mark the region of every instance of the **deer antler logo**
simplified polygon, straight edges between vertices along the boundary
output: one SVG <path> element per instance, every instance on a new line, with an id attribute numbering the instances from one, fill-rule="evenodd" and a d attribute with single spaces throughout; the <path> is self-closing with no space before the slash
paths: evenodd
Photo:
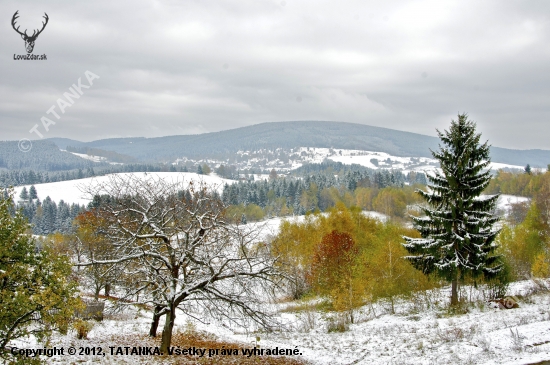
<path id="1" fill-rule="evenodd" d="M 42 23 L 43 25 L 41 30 L 34 30 L 32 35 L 30 37 L 27 33 L 27 29 L 23 34 L 19 29 L 18 25 L 16 29 L 16 20 L 19 16 L 17 10 L 12 18 L 12 26 L 15 31 L 20 34 L 22 38 L 25 42 L 25 46 L 28 54 L 32 53 L 36 39 L 41 32 L 43 31 L 47 24 L 49 19 L 48 15 L 45 12 L 45 22 Z"/>

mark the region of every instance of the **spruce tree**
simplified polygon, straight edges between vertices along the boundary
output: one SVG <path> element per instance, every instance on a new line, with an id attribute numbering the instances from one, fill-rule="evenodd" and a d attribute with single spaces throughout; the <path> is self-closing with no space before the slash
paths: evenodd
<path id="1" fill-rule="evenodd" d="M 503 268 L 498 256 L 493 253 L 496 247 L 494 240 L 498 232 L 494 225 L 498 219 L 492 214 L 499 196 L 484 197 L 479 196 L 491 180 L 490 171 L 486 170 L 490 162 L 488 142 L 479 145 L 481 134 L 476 134 L 476 124 L 468 119 L 466 114 L 458 114 L 458 121 L 452 121 L 450 128 L 442 133 L 438 130 L 438 135 L 442 142 L 437 152 L 431 151 L 434 158 L 439 161 L 441 171 L 436 171 L 433 176 L 427 176 L 430 183 L 427 191 L 417 191 L 429 205 L 423 209 L 424 217 L 413 217 L 415 227 L 420 233 L 422 238 L 405 237 L 405 247 L 411 255 L 406 257 L 415 267 L 427 274 L 434 273 L 452 283 L 451 305 L 458 304 L 458 283 L 467 275 L 476 278 L 481 277 L 490 278 L 496 276 Z"/>
<path id="2" fill-rule="evenodd" d="M 30 188 L 29 193 L 29 197 L 31 200 L 38 199 L 37 192 L 37 191 L 34 185 L 33 184 Z"/>
<path id="3" fill-rule="evenodd" d="M 23 188 L 20 194 L 20 199 L 25 201 L 29 199 L 28 191 L 27 191 L 26 187 L 23 187 Z"/>

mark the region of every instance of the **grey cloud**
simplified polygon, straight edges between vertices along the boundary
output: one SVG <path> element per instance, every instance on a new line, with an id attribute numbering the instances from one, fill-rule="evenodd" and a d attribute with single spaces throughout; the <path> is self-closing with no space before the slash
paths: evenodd
<path id="1" fill-rule="evenodd" d="M 550 2 L 515 3 L 463 1 L 386 2 L 382 1 L 286 1 L 283 7 L 280 1 L 190 1 L 166 1 L 26 2 L 4 1 L 0 5 L 4 20 L 0 27 L 0 111 L 1 139 L 28 138 L 30 129 L 76 80 L 88 69 L 101 77 L 62 117 L 47 135 L 87 140 L 111 137 L 164 135 L 207 132 L 264 122 L 291 120 L 332 120 L 367 124 L 435 135 L 435 128 L 445 128 L 457 112 L 468 112 L 493 145 L 514 148 L 550 148 L 545 132 L 550 109 L 549 64 Z M 32 27 L 46 10 L 51 21 L 36 42 L 35 54 L 47 53 L 48 61 L 13 61 L 13 54 L 24 54 L 23 42 L 8 23 L 16 9 L 20 11 L 22 25 Z"/>

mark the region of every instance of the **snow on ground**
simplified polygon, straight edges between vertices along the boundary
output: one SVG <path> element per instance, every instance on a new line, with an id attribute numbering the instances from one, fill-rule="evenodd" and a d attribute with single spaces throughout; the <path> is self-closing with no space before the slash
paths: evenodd
<path id="1" fill-rule="evenodd" d="M 511 309 L 498 309 L 482 299 L 482 292 L 469 287 L 462 288 L 462 293 L 473 301 L 465 314 L 449 314 L 445 308 L 450 292 L 449 287 L 418 294 L 413 299 L 396 301 L 396 314 L 390 314 L 388 304 L 381 302 L 356 309 L 356 322 L 343 332 L 328 332 L 327 327 L 336 314 L 329 312 L 288 310 L 294 305 L 304 305 L 304 302 L 290 302 L 277 304 L 281 330 L 268 333 L 247 331 L 240 328 L 232 328 L 205 318 L 203 323 L 179 313 L 176 319 L 175 332 L 183 332 L 190 327 L 216 335 L 220 340 L 239 343 L 244 348 L 253 348 L 258 338 L 261 348 L 298 348 L 304 359 L 313 364 L 325 365 L 372 364 L 477 364 L 495 365 L 531 364 L 550 360 L 550 292 L 536 292 L 537 285 L 529 281 L 513 283 L 509 292 L 518 298 L 519 308 Z M 158 364 L 159 360 L 151 356 L 115 356 L 110 354 L 109 346 L 152 346 L 150 340 L 146 337 L 152 314 L 146 310 L 130 307 L 121 313 L 107 315 L 105 320 L 94 325 L 86 340 L 76 340 L 74 331 L 70 331 L 67 336 L 55 335 L 49 347 L 101 347 L 108 353 L 103 357 L 89 355 L 59 356 L 47 359 L 49 363 Z M 32 340 L 23 340 L 13 344 L 20 348 L 35 348 L 41 346 Z"/>
<path id="2" fill-rule="evenodd" d="M 72 152 L 68 152 L 74 155 L 82 158 L 88 160 L 95 162 L 103 162 L 107 161 L 107 158 L 106 157 L 90 155 L 86 154 Z M 66 152 L 66 150 L 62 150 L 60 151 Z"/>
<path id="3" fill-rule="evenodd" d="M 301 223 L 305 221 L 306 216 L 302 215 L 300 216 L 296 216 L 278 217 L 270 218 L 260 222 L 248 223 L 246 226 L 249 228 L 255 228 L 259 230 L 258 236 L 258 240 L 263 241 L 270 237 L 274 237 L 278 234 L 280 226 L 283 221 L 288 221 L 292 223 Z M 362 211 L 363 215 L 380 220 L 380 221 L 385 222 L 388 218 L 385 214 L 374 211 Z M 325 212 L 323 213 L 319 213 L 327 217 L 329 213 Z"/>
<path id="4" fill-rule="evenodd" d="M 505 211 L 509 211 L 511 207 L 512 204 L 522 203 L 525 202 L 529 202 L 530 200 L 529 198 L 525 197 L 511 195 L 501 194 L 497 202 L 497 209 Z"/>
<path id="5" fill-rule="evenodd" d="M 449 299 L 450 287 L 416 296 L 412 301 L 400 301 L 396 308 L 396 314 L 389 314 L 389 306 L 382 303 L 364 307 L 357 311 L 358 323 L 351 324 L 348 331 L 328 333 L 327 328 L 329 314 L 316 313 L 312 316 L 302 312 L 287 314 L 287 319 L 294 323 L 294 331 L 263 334 L 264 347 L 279 345 L 301 347 L 305 356 L 317 364 L 526 364 L 550 359 L 550 293 L 526 296 L 534 288 L 531 282 L 521 282 L 512 286 L 510 293 L 524 296 L 525 300 L 519 299 L 519 308 L 508 310 L 493 308 L 481 299 L 481 293 L 472 288 L 463 288 L 464 295 L 473 295 L 474 304 L 465 315 L 451 315 L 443 308 Z M 428 301 L 433 303 L 432 308 L 425 308 Z"/>
<path id="6" fill-rule="evenodd" d="M 336 149 L 322 148 L 314 148 L 302 147 L 297 151 L 302 157 L 302 162 L 315 163 L 320 163 L 326 159 L 328 159 L 345 164 L 358 164 L 373 169 L 400 169 L 407 173 L 411 171 L 423 172 L 426 170 L 432 170 L 438 166 L 437 161 L 431 158 L 419 157 L 398 157 L 382 152 L 378 152 L 359 150 Z M 294 169 L 300 166 L 293 166 Z"/>
<path id="7" fill-rule="evenodd" d="M 513 165 L 508 164 L 493 162 L 490 163 L 490 168 L 493 170 L 506 169 L 519 170 L 523 171 L 525 166 Z"/>
<path id="8" fill-rule="evenodd" d="M 214 334 L 222 341 L 238 343 L 244 348 L 253 348 L 258 338 L 262 349 L 278 347 L 299 350 L 303 358 L 313 364 L 325 365 L 378 364 L 478 364 L 495 365 L 530 364 L 550 360 L 550 291 L 532 281 L 512 283 L 508 293 L 518 299 L 519 308 L 507 310 L 498 308 L 484 300 L 484 288 L 462 287 L 461 294 L 472 302 L 462 314 L 450 314 L 446 308 L 450 294 L 449 287 L 418 293 L 409 299 L 397 299 L 395 306 L 395 314 L 391 314 L 389 303 L 381 301 L 355 310 L 355 321 L 345 332 L 328 332 L 329 326 L 337 320 L 337 314 L 314 309 L 319 300 L 273 303 L 265 302 L 266 308 L 274 308 L 281 326 L 279 331 L 268 333 L 255 331 L 255 327 L 247 328 L 234 327 L 197 314 L 194 318 L 178 313 L 175 332 L 182 332 L 191 327 Z M 163 364 L 172 361 L 149 356 L 115 356 L 110 354 L 109 346 L 155 346 L 147 336 L 151 315 L 151 311 L 130 307 L 120 313 L 108 314 L 103 322 L 96 323 L 86 340 L 76 340 L 74 330 L 64 336 L 56 334 L 48 347 L 101 347 L 107 354 L 101 357 L 91 355 L 57 356 L 47 359 L 47 363 L 132 364 Z M 273 218 L 263 222 L 246 226 L 260 226 L 259 240 L 277 233 L 283 218 Z M 36 348 L 41 345 L 32 340 L 22 340 L 13 344 L 20 348 Z M 293 221 L 303 221 L 304 216 L 284 218 Z M 545 285 L 550 289 L 550 279 Z M 159 332 L 163 324 L 161 320 Z"/>
<path id="9" fill-rule="evenodd" d="M 268 174 L 252 174 L 254 181 L 259 181 L 268 180 L 270 179 L 270 175 Z"/>
<path id="10" fill-rule="evenodd" d="M 438 161 L 432 158 L 420 157 L 400 157 L 381 152 L 357 150 L 301 147 L 298 151 L 302 156 L 303 162 L 315 163 L 319 163 L 326 159 L 328 159 L 345 164 L 356 164 L 373 169 L 401 169 L 405 175 L 411 171 L 420 172 L 429 172 L 435 170 L 439 165 Z M 524 166 L 513 165 L 495 162 L 491 162 L 490 167 L 492 170 L 505 169 L 518 169 L 523 170 Z M 293 166 L 293 169 L 302 165 Z"/>
<path id="11" fill-rule="evenodd" d="M 38 199 L 43 200 L 48 196 L 57 203 L 62 200 L 68 203 L 86 204 L 92 200 L 83 193 L 84 187 L 96 184 L 107 183 L 111 176 L 127 177 L 134 176 L 143 179 L 163 179 L 169 183 L 182 182 L 185 186 L 191 181 L 199 182 L 201 181 L 221 192 L 225 183 L 232 184 L 234 180 L 223 179 L 216 176 L 200 175 L 195 173 L 171 172 L 139 172 L 135 173 L 119 173 L 89 178 L 49 183 L 39 184 L 34 185 L 37 191 Z M 14 188 L 16 201 L 21 191 L 25 186 L 29 191 L 31 184 Z"/>

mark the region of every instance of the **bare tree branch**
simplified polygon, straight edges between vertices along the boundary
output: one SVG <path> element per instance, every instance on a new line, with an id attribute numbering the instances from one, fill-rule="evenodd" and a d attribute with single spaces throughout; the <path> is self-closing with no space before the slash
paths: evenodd
<path id="1" fill-rule="evenodd" d="M 151 177 L 143 179 L 130 175 L 126 177 L 113 176 L 110 182 L 85 188 L 88 195 L 109 197 L 96 208 L 104 221 L 103 233 L 113 245 L 114 257 L 108 260 L 95 260 L 91 258 L 77 265 L 129 263 L 134 280 L 134 287 L 128 287 L 126 297 L 134 295 L 139 303 L 151 305 L 158 309 L 153 320 L 166 316 L 161 351 L 169 346 L 176 309 L 192 315 L 202 312 L 235 323 L 251 320 L 260 325 L 269 327 L 273 324 L 271 316 L 260 309 L 260 296 L 268 296 L 271 291 L 265 287 L 274 285 L 279 274 L 274 267 L 274 261 L 264 243 L 258 242 L 257 233 L 253 229 L 232 225 L 225 221 L 225 207 L 219 196 L 202 183 L 168 182 Z"/>

